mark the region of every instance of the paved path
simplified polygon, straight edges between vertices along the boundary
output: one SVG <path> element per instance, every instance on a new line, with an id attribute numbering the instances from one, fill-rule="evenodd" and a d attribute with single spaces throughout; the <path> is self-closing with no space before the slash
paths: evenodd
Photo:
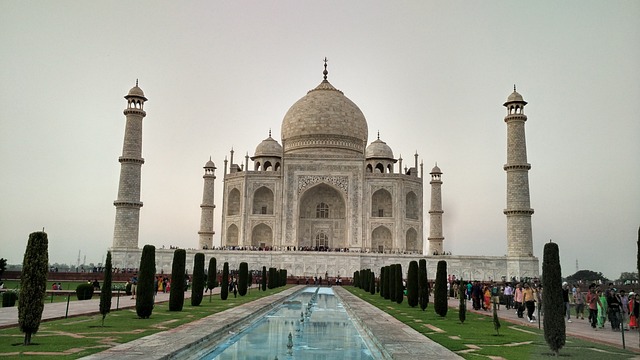
<path id="1" fill-rule="evenodd" d="M 82 300 L 84 301 L 72 300 L 76 297 L 72 294 L 72 299 L 69 303 L 68 314 L 67 311 L 67 301 L 63 302 L 45 303 L 42 319 L 44 321 L 65 318 L 65 314 L 70 317 L 83 315 L 98 314 L 99 310 L 100 297 L 97 293 L 91 300 Z M 0 328 L 4 328 L 18 326 L 18 309 L 17 304 L 13 307 L 6 307 L 0 308 Z M 111 306 L 112 311 L 119 309 L 135 308 L 135 299 L 122 293 L 119 299 L 114 295 Z M 157 293 L 155 300 L 156 304 L 169 301 L 169 293 Z M 185 293 L 185 298 L 190 298 L 191 292 L 190 290 Z M 214 294 L 219 293 L 220 288 L 218 287 L 213 290 Z"/>
<path id="2" fill-rule="evenodd" d="M 622 348 L 622 337 L 621 333 L 612 331 L 610 323 L 607 322 L 605 328 L 595 330 L 591 327 L 587 318 L 588 312 L 586 308 L 584 320 L 574 318 L 575 310 L 572 308 L 571 323 L 566 322 L 566 332 L 567 336 L 572 336 L 595 342 L 614 346 Z M 538 328 L 538 321 L 531 323 L 526 320 L 526 313 L 524 318 L 518 318 L 514 310 L 508 310 L 502 304 L 498 313 L 499 318 L 515 324 Z M 636 330 L 631 331 L 625 331 L 625 348 L 633 351 L 640 352 L 640 333 Z M 472 310 L 470 300 L 467 304 L 467 309 L 472 312 L 492 316 L 492 311 L 477 310 Z M 448 303 L 450 307 L 459 308 L 459 300 L 450 298 Z M 544 327 L 541 319 L 540 324 L 540 328 Z M 626 322 L 628 325 L 628 318 Z M 537 312 L 533 315 L 537 315 Z"/>

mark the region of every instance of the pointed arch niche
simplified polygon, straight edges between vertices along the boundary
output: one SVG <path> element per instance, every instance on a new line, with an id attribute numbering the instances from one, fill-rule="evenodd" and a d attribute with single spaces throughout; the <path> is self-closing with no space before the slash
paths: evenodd
<path id="1" fill-rule="evenodd" d="M 342 193 L 333 187 L 325 183 L 320 183 L 306 190 L 300 197 L 298 217 L 297 236 L 298 246 L 303 247 L 315 247 L 317 243 L 316 238 L 319 233 L 325 234 L 321 238 L 323 244 L 330 248 L 343 248 L 347 247 L 347 232 L 346 203 Z"/>

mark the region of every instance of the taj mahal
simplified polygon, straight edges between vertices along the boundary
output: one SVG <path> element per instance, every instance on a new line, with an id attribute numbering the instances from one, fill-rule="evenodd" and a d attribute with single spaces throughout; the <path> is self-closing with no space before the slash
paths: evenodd
<path id="1" fill-rule="evenodd" d="M 216 175 L 217 166 L 209 159 L 204 166 L 200 229 L 198 233 L 198 249 L 187 250 L 187 268 L 192 269 L 195 252 L 204 253 L 206 263 L 213 256 L 219 265 L 227 261 L 231 269 L 237 268 L 240 262 L 247 262 L 250 269 L 260 269 L 264 266 L 286 269 L 290 276 L 307 277 L 349 277 L 357 270 L 369 268 L 376 272 L 383 266 L 399 263 L 406 269 L 411 260 L 427 259 L 428 277 L 434 279 L 438 260 L 446 260 L 448 274 L 467 280 L 496 280 L 539 276 L 539 262 L 533 253 L 528 174 L 531 165 L 527 162 L 524 107 L 527 103 L 515 88 L 504 104 L 507 114 L 504 119 L 507 126 L 507 161 L 503 169 L 506 173 L 506 256 L 475 256 L 445 255 L 444 249 L 442 189 L 443 173 L 436 164 L 426 176 L 418 154 L 404 164 L 401 157 L 395 158 L 392 148 L 378 136 L 370 144 L 368 124 L 361 109 L 328 81 L 327 63 L 325 59 L 322 81 L 288 109 L 281 123 L 281 141 L 272 138 L 271 133 L 256 146 L 253 156 L 247 155 L 237 163 L 232 150 L 224 162 L 222 174 Z M 144 104 L 148 100 L 137 83 L 126 96 L 126 122 L 118 193 L 115 201 L 116 213 L 112 248 L 113 266 L 124 268 L 138 268 L 142 248 L 138 242 L 139 217 L 142 206 L 140 195 L 142 167 L 142 123 L 146 115 Z M 222 181 L 220 246 L 214 246 L 214 184 L 219 175 Z M 170 273 L 174 249 L 156 249 L 156 267 L 158 272 Z M 425 182 L 428 179 L 430 203 L 428 233 L 425 229 L 426 216 L 423 211 Z"/>

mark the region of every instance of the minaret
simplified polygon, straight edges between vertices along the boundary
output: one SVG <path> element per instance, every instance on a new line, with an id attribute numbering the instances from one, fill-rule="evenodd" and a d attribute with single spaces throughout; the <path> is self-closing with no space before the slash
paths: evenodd
<path id="1" fill-rule="evenodd" d="M 125 248 L 138 249 L 138 242 L 140 208 L 144 205 L 140 200 L 141 178 L 141 167 L 144 162 L 142 155 L 142 122 L 147 113 L 143 110 L 146 99 L 142 90 L 138 86 L 138 80 L 135 85 L 125 97 L 127 101 L 127 108 L 123 111 L 126 118 L 126 123 L 122 155 L 119 159 L 121 167 L 117 200 L 113 201 L 116 209 L 113 244 L 113 248 Z"/>
<path id="2" fill-rule="evenodd" d="M 507 257 L 533 257 L 533 243 L 532 238 L 531 215 L 535 212 L 530 206 L 528 172 L 532 166 L 527 161 L 525 130 L 525 122 L 528 118 L 524 113 L 524 107 L 527 103 L 517 91 L 514 84 L 514 90 L 503 105 L 507 108 L 507 114 L 504 120 L 507 125 L 507 162 L 503 167 L 507 174 L 507 190 L 505 215 L 507 219 Z"/>
<path id="3" fill-rule="evenodd" d="M 201 216 L 199 236 L 199 249 L 212 249 L 213 245 L 213 235 L 216 233 L 213 231 L 214 211 L 215 207 L 214 202 L 214 182 L 216 178 L 214 173 L 216 168 L 215 165 L 210 158 L 204 167 L 205 173 L 203 176 L 204 181 L 203 198 L 201 206 Z"/>
<path id="4" fill-rule="evenodd" d="M 430 217 L 430 234 L 428 238 L 429 244 L 428 255 L 441 254 L 443 253 L 443 240 L 444 240 L 442 228 L 442 215 L 444 212 L 442 209 L 441 184 L 442 185 L 441 177 L 442 173 L 440 169 L 437 165 L 430 171 L 431 179 L 430 183 L 431 185 L 431 207 L 429 211 Z"/>

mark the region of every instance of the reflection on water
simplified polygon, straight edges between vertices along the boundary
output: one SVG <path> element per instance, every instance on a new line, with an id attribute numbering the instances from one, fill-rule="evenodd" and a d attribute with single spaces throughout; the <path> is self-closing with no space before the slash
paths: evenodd
<path id="1" fill-rule="evenodd" d="M 231 359 L 235 360 L 256 359 L 280 360 L 291 359 L 374 359 L 369 349 L 365 344 L 342 305 L 330 288 L 307 288 L 298 295 L 284 303 L 252 326 L 248 330 L 233 337 L 227 342 L 221 345 L 202 359 Z M 292 347 L 289 341 L 289 333 L 293 343 Z"/>

